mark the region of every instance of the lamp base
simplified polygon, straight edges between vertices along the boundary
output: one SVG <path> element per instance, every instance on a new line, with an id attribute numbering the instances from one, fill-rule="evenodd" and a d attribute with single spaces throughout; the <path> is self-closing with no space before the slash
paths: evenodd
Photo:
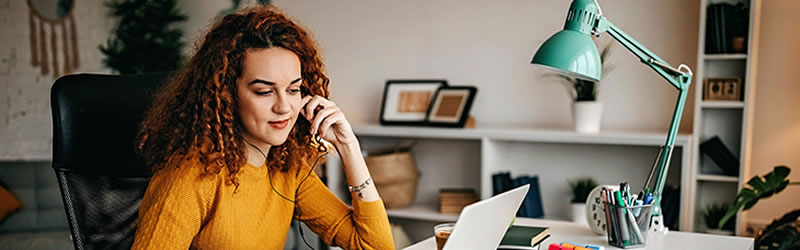
<path id="1" fill-rule="evenodd" d="M 659 214 L 661 215 L 652 215 L 650 221 L 650 227 L 649 227 L 651 232 L 666 233 L 670 230 L 666 227 L 664 225 L 664 220 L 663 215 Z"/>

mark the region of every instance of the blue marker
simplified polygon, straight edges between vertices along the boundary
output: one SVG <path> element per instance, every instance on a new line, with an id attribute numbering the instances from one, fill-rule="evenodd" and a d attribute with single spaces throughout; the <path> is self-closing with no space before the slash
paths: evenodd
<path id="1" fill-rule="evenodd" d="M 649 205 L 653 201 L 653 197 L 652 193 L 649 193 L 645 195 L 644 199 L 644 203 L 645 205 Z"/>
<path id="2" fill-rule="evenodd" d="M 635 208 L 634 207 L 633 212 L 636 217 L 639 217 L 641 210 L 641 208 Z M 635 204 L 636 206 L 640 206 L 643 205 L 643 201 L 641 200 L 635 200 Z"/>

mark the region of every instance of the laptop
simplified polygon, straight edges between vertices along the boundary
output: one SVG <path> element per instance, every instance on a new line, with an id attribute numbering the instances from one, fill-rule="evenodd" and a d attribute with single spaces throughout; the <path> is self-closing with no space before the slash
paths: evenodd
<path id="1" fill-rule="evenodd" d="M 483 249 L 496 249 L 500 243 L 506 231 L 516 216 L 516 213 L 528 191 L 530 185 L 526 185 L 513 189 L 484 200 L 479 201 L 465 207 L 460 214 L 452 231 L 443 249 L 444 250 Z"/>

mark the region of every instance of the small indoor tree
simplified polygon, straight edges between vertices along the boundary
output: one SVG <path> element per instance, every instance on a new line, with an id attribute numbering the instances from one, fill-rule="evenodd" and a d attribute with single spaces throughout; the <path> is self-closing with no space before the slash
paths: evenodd
<path id="1" fill-rule="evenodd" d="M 182 63 L 183 59 L 182 55 L 184 44 L 181 40 L 184 33 L 173 25 L 187 20 L 187 16 L 179 12 L 176 6 L 176 0 L 109 0 L 104 4 L 111 9 L 111 16 L 118 18 L 118 25 L 104 45 L 99 46 L 100 51 L 107 56 L 103 60 L 104 65 L 112 69 L 115 73 L 124 74 L 131 74 L 149 72 L 160 72 L 176 70 Z"/>

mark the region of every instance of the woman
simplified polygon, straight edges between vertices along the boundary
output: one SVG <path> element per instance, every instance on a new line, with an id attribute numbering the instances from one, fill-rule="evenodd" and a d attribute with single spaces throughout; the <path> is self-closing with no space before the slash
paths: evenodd
<path id="1" fill-rule="evenodd" d="M 323 72 L 323 65 L 314 42 L 308 33 L 272 7 L 258 7 L 227 16 L 210 30 L 188 65 L 175 75 L 157 97 L 140 130 L 140 153 L 155 172 L 140 206 L 140 220 L 133 249 L 184 249 L 282 249 L 293 217 L 303 221 L 328 244 L 350 249 L 393 249 L 392 238 L 385 209 L 371 180 L 358 143 L 349 123 L 336 105 L 327 99 L 329 80 Z M 345 173 L 353 195 L 352 209 L 336 198 L 312 171 L 315 163 L 327 150 L 321 140 L 331 143 L 342 159 Z"/>

